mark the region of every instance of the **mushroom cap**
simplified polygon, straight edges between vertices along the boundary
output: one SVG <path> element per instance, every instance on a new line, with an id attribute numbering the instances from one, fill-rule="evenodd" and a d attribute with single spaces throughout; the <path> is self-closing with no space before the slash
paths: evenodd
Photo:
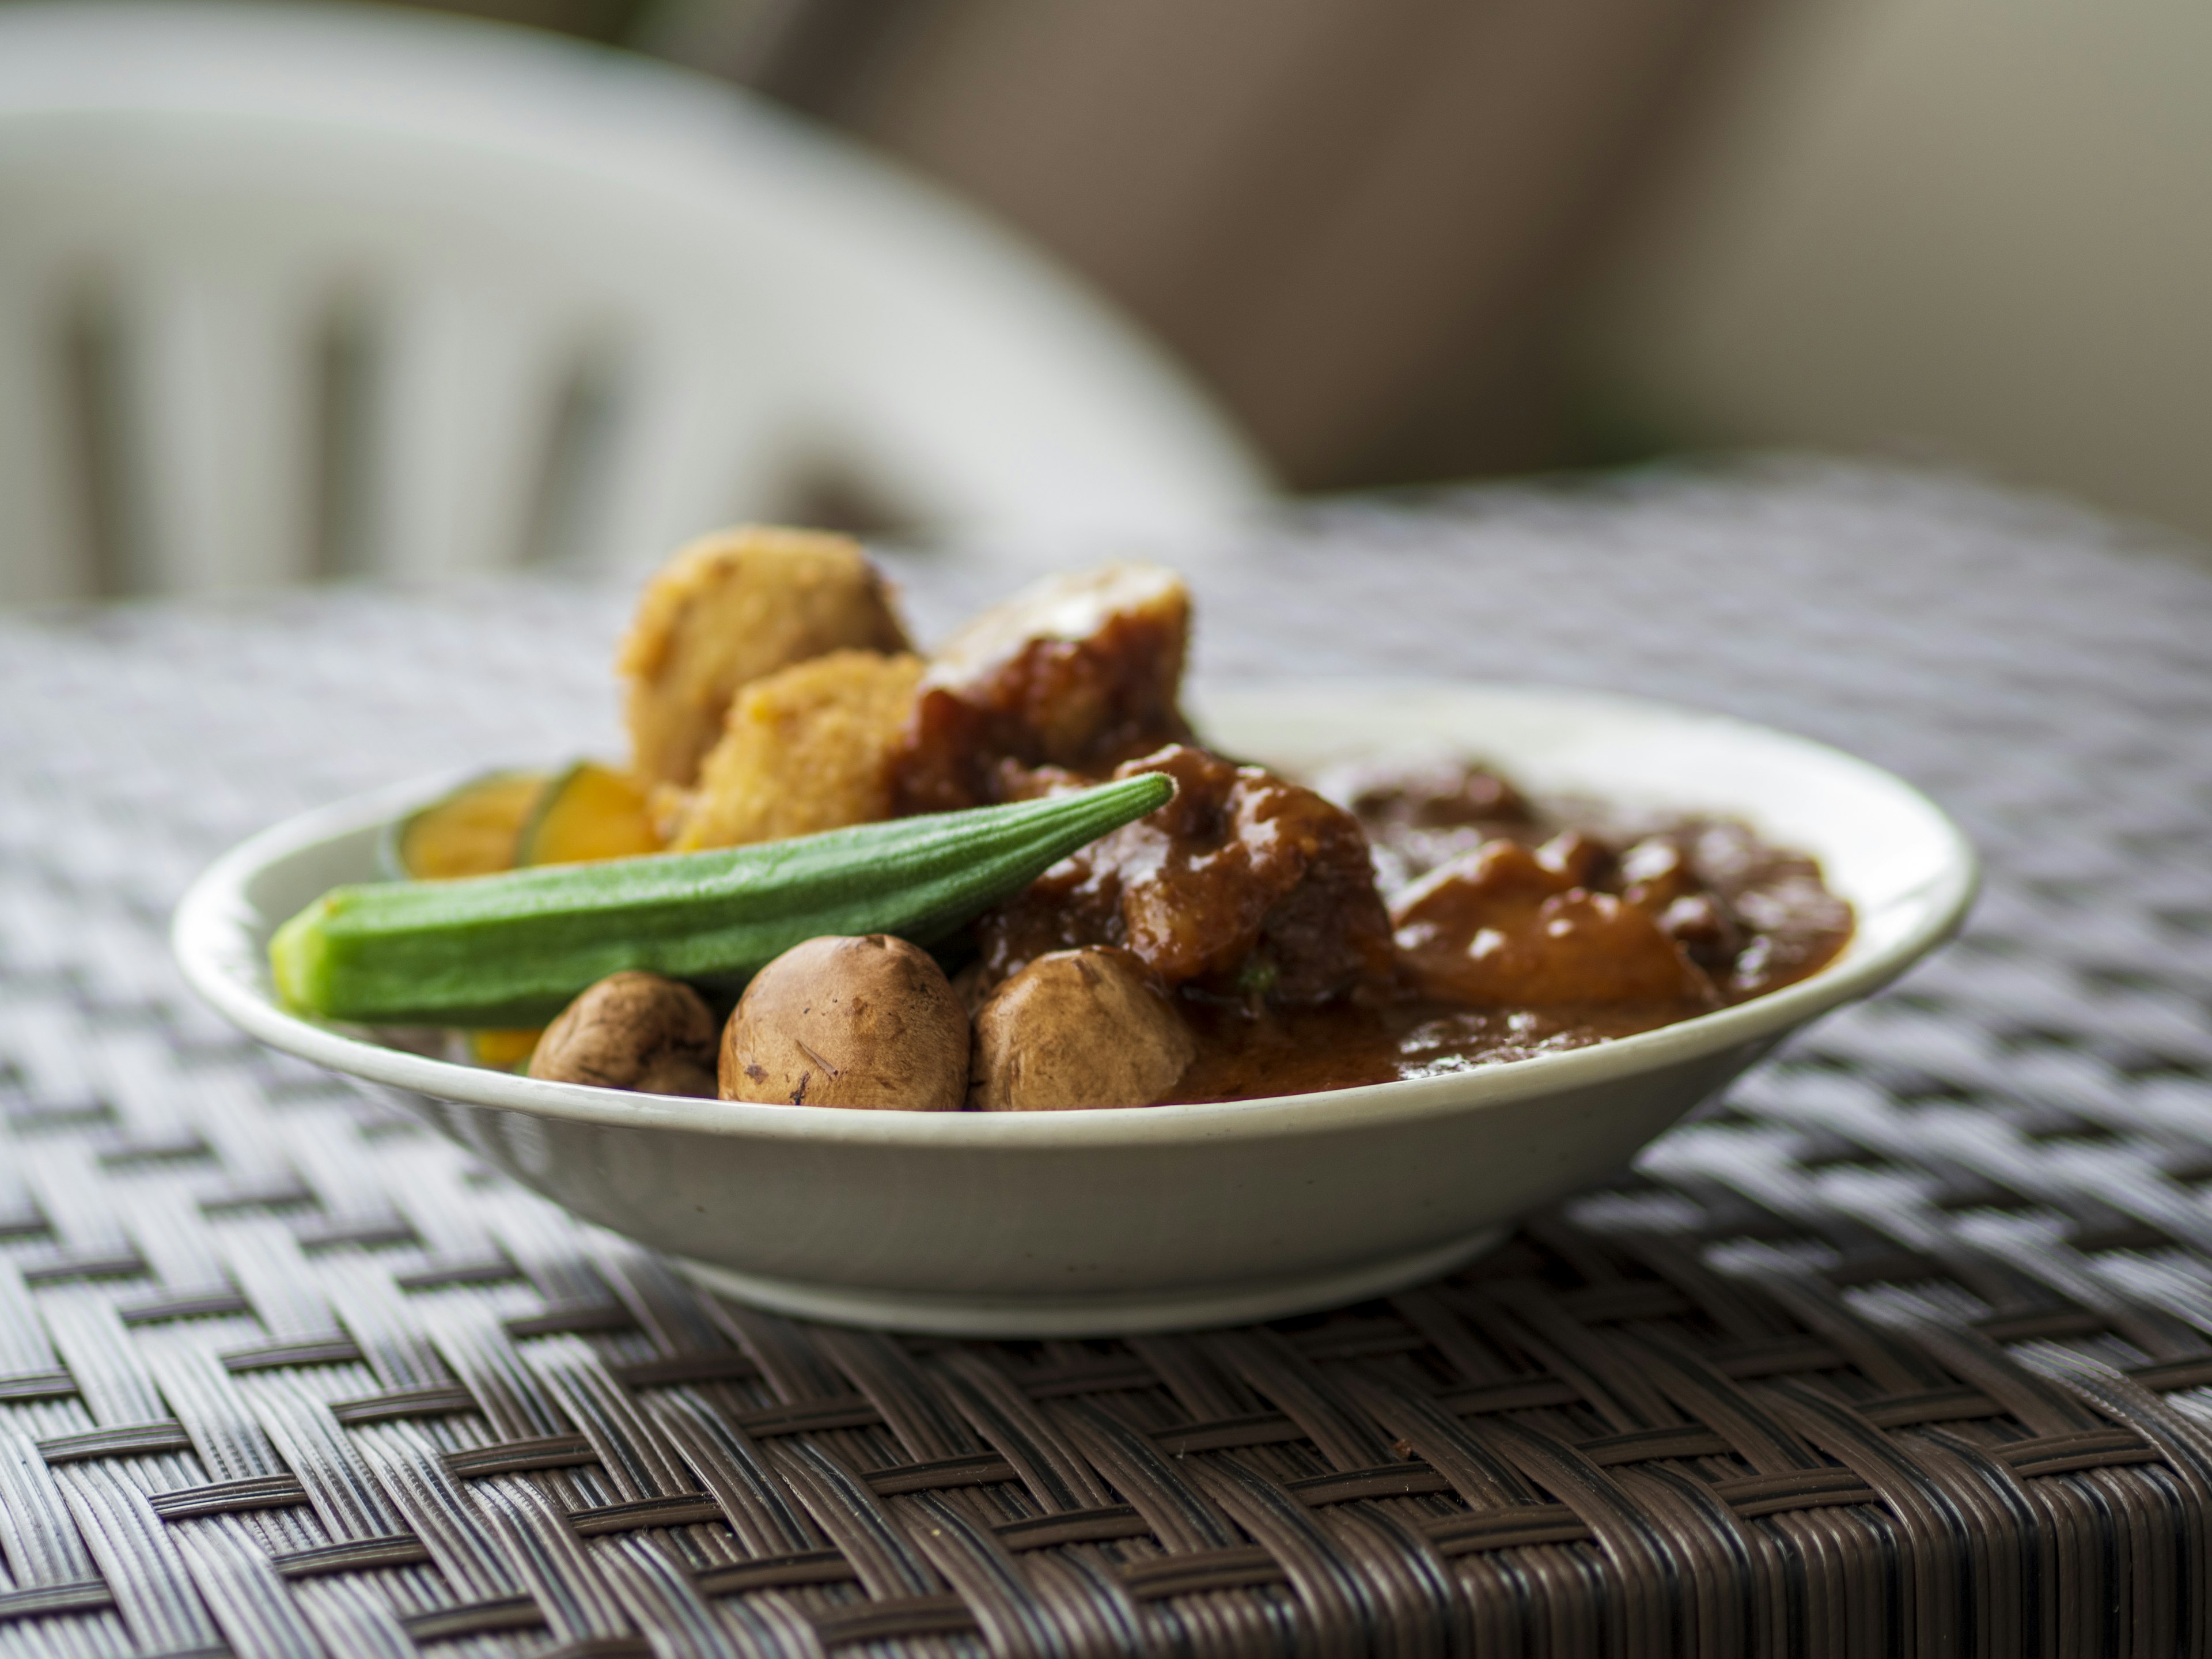
<path id="1" fill-rule="evenodd" d="M 723 1032 L 719 1079 L 721 1098 L 768 1103 L 917 1110 L 957 1110 L 966 1097 L 969 1038 L 966 1013 L 941 968 L 927 952 L 901 939 L 877 935 L 817 938 L 793 947 L 761 969 L 750 983 Z"/>
<path id="2" fill-rule="evenodd" d="M 1114 947 L 1091 946 L 1044 954 L 999 985 L 975 1014 L 969 1103 L 985 1110 L 1046 1110 L 1152 1104 L 1173 1087 L 1196 1055 L 1196 1041 L 1156 976 L 1129 952 Z"/>
<path id="3" fill-rule="evenodd" d="M 576 1083 L 656 1094 L 714 1097 L 716 1030 L 714 1016 L 704 1000 L 689 986 L 650 972 L 629 969 L 604 978 L 580 993 L 544 1032 L 531 1057 L 527 1074 L 539 1080 Z"/>

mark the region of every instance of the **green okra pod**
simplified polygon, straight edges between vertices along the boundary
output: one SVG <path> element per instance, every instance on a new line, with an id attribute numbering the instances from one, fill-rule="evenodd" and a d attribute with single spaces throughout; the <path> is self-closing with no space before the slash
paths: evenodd
<path id="1" fill-rule="evenodd" d="M 1081 846 L 1163 805 L 1174 793 L 1169 779 L 1150 773 L 1043 799 L 902 819 L 732 848 L 514 871 L 459 880 L 362 884 L 333 889 L 283 924 L 270 945 L 275 987 L 288 1006 L 325 1018 L 383 1025 L 519 1026 L 548 1020 L 583 989 L 613 972 L 637 968 L 731 991 L 782 951 L 811 937 L 882 933 L 933 945 Z"/>

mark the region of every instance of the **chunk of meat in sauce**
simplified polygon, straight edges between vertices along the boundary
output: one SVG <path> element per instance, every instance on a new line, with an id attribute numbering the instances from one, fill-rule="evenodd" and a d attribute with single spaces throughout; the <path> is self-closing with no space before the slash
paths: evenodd
<path id="1" fill-rule="evenodd" d="M 1510 781 L 1486 768 L 1455 763 L 1431 763 L 1415 767 L 1384 770 L 1370 764 L 1329 780 L 1333 790 L 1364 823 L 1431 830 L 1502 823 L 1526 823 L 1533 820 L 1528 801 Z"/>
<path id="2" fill-rule="evenodd" d="M 1401 895 L 1391 915 L 1401 954 L 1422 994 L 1473 1006 L 1518 1006 L 1631 1002 L 1678 1002 L 1711 1008 L 1719 1003 L 1712 984 L 1645 909 L 1619 896 L 1580 884 L 1604 854 L 1601 844 L 1571 832 L 1536 850 L 1503 838 L 1433 872 Z"/>
<path id="3" fill-rule="evenodd" d="M 1389 918 L 1375 886 L 1364 835 L 1349 815 L 1314 793 L 1255 767 L 1240 767 L 1198 749 L 1177 745 L 1117 769 L 1117 778 L 1153 770 L 1172 777 L 1179 793 L 1167 805 L 1064 860 L 976 925 L 987 981 L 996 982 L 1047 952 L 1097 944 L 1126 947 L 1170 985 L 1292 1006 L 1315 1005 L 1355 992 L 1388 988 L 1393 975 Z"/>
<path id="4" fill-rule="evenodd" d="M 1850 905 L 1826 888 L 1815 860 L 1767 844 L 1745 825 L 1729 821 L 1693 821 L 1647 838 L 1629 849 L 1620 860 L 1624 895 L 1654 913 L 1664 928 L 1713 976 L 1730 1002 L 1747 1000 L 1804 978 L 1832 960 L 1849 939 L 1854 921 Z"/>
<path id="5" fill-rule="evenodd" d="M 1619 859 L 1616 875 L 1623 898 L 1653 916 L 1662 930 L 1675 941 L 1694 963 L 1717 979 L 1724 979 L 1742 947 L 1743 932 L 1729 909 L 1705 888 L 1677 838 L 1663 835 L 1647 837 L 1629 848 Z"/>
<path id="6" fill-rule="evenodd" d="M 1087 572 L 1049 579 L 976 617 L 930 660 L 893 771 L 896 811 L 902 814 L 961 809 L 1005 798 L 1005 779 L 1029 768 L 1048 766 L 1093 775 L 1191 735 L 1177 702 L 1189 629 L 1189 595 L 1180 578 L 1158 566 L 1119 562 Z"/>
<path id="7" fill-rule="evenodd" d="M 1730 1002 L 1742 1001 L 1805 978 L 1830 962 L 1849 940 L 1853 924 L 1850 907 L 1826 887 L 1814 860 L 1766 844 L 1746 825 L 1730 820 L 1663 819 L 1613 810 L 1597 801 L 1555 803 L 1541 812 L 1485 767 L 1432 763 L 1393 773 L 1371 763 L 1340 771 L 1327 782 L 1332 795 L 1352 805 L 1370 836 L 1380 885 L 1394 903 L 1402 903 L 1420 879 L 1496 838 L 1532 847 L 1561 821 L 1605 827 L 1583 830 L 1572 884 L 1613 894 L 1646 913 Z M 1565 854 L 1538 849 L 1539 858 L 1556 864 Z M 1615 855 L 1604 836 L 1616 835 L 1623 849 Z M 1492 801 L 1503 801 L 1496 817 L 1486 816 Z"/>
<path id="8" fill-rule="evenodd" d="M 1347 807 L 1369 834 L 1379 884 L 1388 898 L 1432 869 L 1503 834 L 1513 834 L 1535 825 L 1534 815 L 1528 800 L 1510 781 L 1487 768 L 1455 762 L 1433 761 L 1418 763 L 1359 763 L 1336 769 L 1318 780 L 1322 793 Z"/>
<path id="9" fill-rule="evenodd" d="M 1826 888 L 1815 860 L 1766 844 L 1743 824 L 1717 822 L 1698 825 L 1688 838 L 1688 857 L 1699 879 L 1722 902 L 1747 939 L 1723 984 L 1731 1000 L 1745 1000 L 1796 981 L 1821 968 L 1844 947 L 1853 928 L 1850 905 Z"/>

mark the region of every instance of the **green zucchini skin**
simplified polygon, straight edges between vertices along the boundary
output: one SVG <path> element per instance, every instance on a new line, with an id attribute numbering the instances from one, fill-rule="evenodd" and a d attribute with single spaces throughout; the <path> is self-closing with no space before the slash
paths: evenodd
<path id="1" fill-rule="evenodd" d="M 619 969 L 642 969 L 730 991 L 785 950 L 811 937 L 888 933 L 926 946 L 938 942 L 1073 851 L 1165 804 L 1174 791 L 1165 776 L 1147 774 L 1044 799 L 891 821 L 736 848 L 537 868 L 440 882 L 377 883 L 334 888 L 283 925 L 270 945 L 278 996 L 293 1011 L 363 1024 L 517 1027 L 548 1020 L 590 984 Z"/>

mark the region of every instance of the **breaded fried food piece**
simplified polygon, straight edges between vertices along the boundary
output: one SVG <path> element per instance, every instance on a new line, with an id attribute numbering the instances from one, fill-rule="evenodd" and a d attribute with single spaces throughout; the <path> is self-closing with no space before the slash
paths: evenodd
<path id="1" fill-rule="evenodd" d="M 722 734 L 724 719 L 739 687 L 795 664 L 841 648 L 894 653 L 911 648 L 880 574 L 854 541 L 837 534 L 747 526 L 702 538 L 681 549 L 648 583 L 617 658 L 617 672 L 629 681 L 626 716 L 632 739 L 635 773 L 644 785 L 687 787 L 697 777 L 701 761 Z"/>
<path id="2" fill-rule="evenodd" d="M 1190 597 L 1180 576 L 1159 566 L 1122 562 L 1046 580 L 974 618 L 933 656 L 898 770 L 898 805 L 902 813 L 951 810 L 1003 798 L 1008 772 L 1048 765 L 1092 777 L 1191 734 L 1177 702 L 1189 629 Z"/>
<path id="3" fill-rule="evenodd" d="M 890 764 L 913 707 L 924 665 L 920 657 L 848 650 L 836 652 L 795 665 L 743 688 L 732 705 L 722 737 L 702 764 L 699 781 L 677 825 L 673 851 L 745 844 L 882 820 L 891 815 Z"/>

